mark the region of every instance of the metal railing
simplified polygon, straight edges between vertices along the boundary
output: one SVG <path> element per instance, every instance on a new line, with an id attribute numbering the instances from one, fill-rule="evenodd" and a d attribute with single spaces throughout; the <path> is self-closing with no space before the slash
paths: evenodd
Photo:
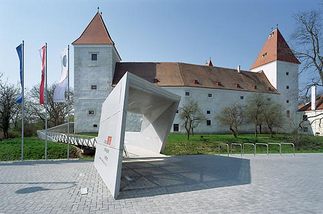
<path id="1" fill-rule="evenodd" d="M 94 148 L 96 147 L 96 142 L 97 144 L 96 138 L 86 138 L 79 136 L 67 135 L 62 133 L 52 132 L 47 132 L 47 140 L 49 140 L 53 142 L 66 143 L 66 144 L 70 143 L 70 144 L 78 146 L 82 146 Z M 44 130 L 39 130 L 38 129 L 37 134 L 39 138 L 44 140 L 46 139 L 46 135 Z"/>
<path id="2" fill-rule="evenodd" d="M 268 145 L 278 145 L 279 147 L 279 152 L 281 156 L 282 154 L 282 148 L 281 143 L 268 143 Z"/>
<path id="3" fill-rule="evenodd" d="M 225 143 L 221 143 L 223 144 L 219 144 L 218 149 L 219 147 L 218 152 L 220 155 L 221 149 L 224 146 L 226 146 L 227 150 L 227 154 L 229 157 L 231 153 L 232 155 L 233 147 L 235 146 L 239 146 L 241 150 L 241 156 L 245 155 L 245 146 L 249 145 L 252 146 L 253 146 L 254 156 L 256 156 L 257 152 L 257 146 L 266 146 L 266 154 L 269 155 L 269 147 L 270 145 L 274 145 L 279 146 L 279 154 L 282 155 L 282 145 L 291 145 L 293 149 L 293 154 L 295 157 L 295 147 L 294 143 L 242 143 L 244 144 L 238 143 L 231 143 L 230 145 Z"/>
<path id="4" fill-rule="evenodd" d="M 219 144 L 218 148 L 218 152 L 220 155 L 222 146 L 226 146 L 227 152 L 228 157 L 230 154 L 229 148 L 229 144 L 224 143 L 220 143 L 222 144 Z"/>
<path id="5" fill-rule="evenodd" d="M 293 154 L 295 157 L 295 147 L 294 143 L 281 143 L 281 145 L 291 145 L 293 148 Z"/>
<path id="6" fill-rule="evenodd" d="M 252 145 L 253 146 L 254 154 L 255 157 L 256 153 L 256 147 L 254 143 L 243 143 L 243 154 L 245 154 L 245 145 Z"/>
<path id="7" fill-rule="evenodd" d="M 264 143 L 256 143 L 255 145 L 255 149 L 257 152 L 257 145 L 261 145 L 266 146 L 267 155 L 269 155 L 269 151 L 268 144 Z"/>
<path id="8" fill-rule="evenodd" d="M 242 157 L 242 144 L 240 143 L 231 143 L 231 153 L 232 155 L 233 146 L 240 146 L 240 151 Z"/>

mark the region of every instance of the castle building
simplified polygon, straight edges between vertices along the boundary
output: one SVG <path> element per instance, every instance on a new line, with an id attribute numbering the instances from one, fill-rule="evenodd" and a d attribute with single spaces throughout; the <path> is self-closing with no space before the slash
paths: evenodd
<path id="1" fill-rule="evenodd" d="M 79 38 L 72 43 L 74 47 L 74 90 L 75 132 L 97 132 L 100 119 L 101 105 L 113 88 L 126 72 L 130 72 L 175 94 L 181 96 L 180 108 L 191 100 L 197 101 L 206 119 L 194 131 L 198 133 L 227 132 L 229 128 L 221 126 L 214 117 L 225 107 L 238 103 L 245 104 L 248 96 L 252 96 L 258 93 L 267 95 L 268 99 L 281 103 L 284 109 L 286 118 L 292 120 L 296 118 L 298 93 L 298 68 L 299 62 L 294 55 L 278 29 L 271 32 L 250 71 L 241 70 L 240 66 L 236 69 L 217 67 L 210 61 L 205 65 L 199 65 L 177 62 L 122 62 L 119 54 L 103 20 L 102 15 L 98 11 Z M 183 132 L 182 122 L 177 114 L 174 120 L 172 130 L 174 132 Z M 250 131 L 254 129 L 246 125 L 240 131 Z"/>

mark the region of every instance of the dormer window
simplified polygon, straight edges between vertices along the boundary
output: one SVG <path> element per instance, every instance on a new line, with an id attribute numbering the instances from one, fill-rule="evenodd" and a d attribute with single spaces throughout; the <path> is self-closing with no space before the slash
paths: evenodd
<path id="1" fill-rule="evenodd" d="M 257 89 L 257 86 L 255 84 L 254 89 Z"/>
<path id="2" fill-rule="evenodd" d="M 156 78 L 154 78 L 153 82 L 156 83 L 161 82 Z"/>
<path id="3" fill-rule="evenodd" d="M 223 86 L 221 82 L 217 82 L 217 86 Z"/>
<path id="4" fill-rule="evenodd" d="M 91 60 L 93 61 L 97 61 L 97 53 L 92 53 L 91 56 Z"/>
<path id="5" fill-rule="evenodd" d="M 241 84 L 236 84 L 237 89 L 238 88 L 243 88 L 239 85 Z"/>
<path id="6" fill-rule="evenodd" d="M 198 80 L 195 79 L 194 82 L 194 84 L 200 84 Z"/>

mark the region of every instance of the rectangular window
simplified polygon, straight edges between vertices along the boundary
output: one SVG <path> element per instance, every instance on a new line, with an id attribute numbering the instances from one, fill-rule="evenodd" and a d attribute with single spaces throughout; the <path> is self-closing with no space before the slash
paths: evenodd
<path id="1" fill-rule="evenodd" d="M 244 99 L 244 96 L 240 96 L 240 99 Z"/>
<path id="2" fill-rule="evenodd" d="M 97 54 L 96 53 L 92 53 L 91 56 L 91 60 L 93 61 L 97 61 Z"/>
<path id="3" fill-rule="evenodd" d="M 210 114 L 210 110 L 207 110 L 207 114 Z"/>
<path id="4" fill-rule="evenodd" d="M 91 89 L 94 90 L 98 89 L 97 88 L 97 85 L 91 85 Z"/>
<path id="5" fill-rule="evenodd" d="M 287 77 L 289 74 L 289 72 L 286 72 Z"/>
<path id="6" fill-rule="evenodd" d="M 212 94 L 208 94 L 208 97 L 212 97 Z"/>
<path id="7" fill-rule="evenodd" d="M 211 126 L 211 120 L 207 120 L 207 126 Z"/>
<path id="8" fill-rule="evenodd" d="M 185 96 L 190 96 L 190 92 L 185 92 Z"/>
<path id="9" fill-rule="evenodd" d="M 290 110 L 287 110 L 286 113 L 287 118 L 290 118 Z"/>
<path id="10" fill-rule="evenodd" d="M 176 110 L 176 113 L 180 112 L 178 111 L 180 110 Z"/>
<path id="11" fill-rule="evenodd" d="M 289 103 L 289 100 L 286 100 L 286 103 Z"/>
<path id="12" fill-rule="evenodd" d="M 173 124 L 173 130 L 174 132 L 178 132 L 179 130 L 179 124 Z"/>
<path id="13" fill-rule="evenodd" d="M 88 113 L 90 115 L 94 115 L 95 111 L 94 113 L 94 110 L 89 110 Z"/>
<path id="14" fill-rule="evenodd" d="M 287 84 L 286 89 L 289 89 L 289 86 Z"/>
<path id="15" fill-rule="evenodd" d="M 97 127 L 97 124 L 93 124 L 93 127 Z"/>

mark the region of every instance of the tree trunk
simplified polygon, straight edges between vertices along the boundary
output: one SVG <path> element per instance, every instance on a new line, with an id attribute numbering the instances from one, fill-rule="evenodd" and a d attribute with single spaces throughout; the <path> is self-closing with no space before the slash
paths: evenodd
<path id="1" fill-rule="evenodd" d="M 273 128 L 270 126 L 268 126 L 268 128 L 270 132 L 270 137 L 273 138 Z"/>
<path id="2" fill-rule="evenodd" d="M 237 134 L 236 131 L 231 127 L 233 126 L 230 126 L 230 130 L 234 136 L 236 138 L 237 138 Z"/>

